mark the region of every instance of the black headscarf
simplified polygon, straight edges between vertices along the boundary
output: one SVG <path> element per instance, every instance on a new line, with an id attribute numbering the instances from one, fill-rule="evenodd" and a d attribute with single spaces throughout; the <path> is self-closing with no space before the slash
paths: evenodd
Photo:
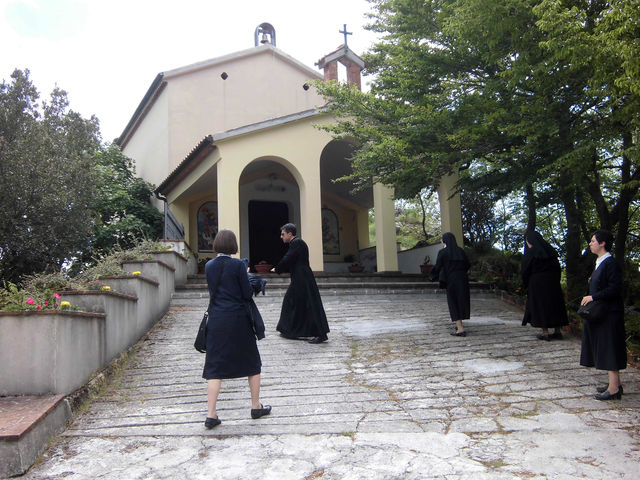
<path id="1" fill-rule="evenodd" d="M 521 263 L 521 274 L 524 286 L 526 287 L 531 273 L 530 268 L 534 259 L 545 260 L 551 259 L 555 260 L 554 264 L 560 269 L 555 249 L 546 242 L 539 233 L 533 230 L 528 230 L 525 234 L 525 241 L 524 254 Z M 527 241 L 531 246 L 530 248 L 527 244 Z"/>
<path id="2" fill-rule="evenodd" d="M 554 248 L 544 240 L 542 236 L 535 230 L 528 230 L 525 234 L 525 238 L 524 257 L 539 258 L 543 259 L 552 258 L 557 258 L 557 254 Z M 530 248 L 527 244 L 527 242 L 532 245 Z"/>
<path id="3" fill-rule="evenodd" d="M 443 233 L 442 242 L 446 245 L 447 253 L 450 260 L 465 260 L 466 258 L 464 252 L 457 244 L 455 237 L 451 232 Z"/>

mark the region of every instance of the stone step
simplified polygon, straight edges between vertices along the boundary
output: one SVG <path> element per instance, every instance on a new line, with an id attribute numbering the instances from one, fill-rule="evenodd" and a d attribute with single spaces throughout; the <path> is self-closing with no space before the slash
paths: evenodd
<path id="1" fill-rule="evenodd" d="M 336 283 L 369 283 L 378 282 L 383 283 L 404 282 L 413 283 L 434 284 L 434 282 L 429 282 L 428 277 L 424 275 L 418 274 L 386 273 L 334 273 L 316 272 L 314 276 L 318 285 L 325 283 L 333 284 Z M 284 284 L 288 285 L 290 278 L 288 274 L 281 275 L 269 273 L 260 275 L 271 284 Z M 186 286 L 193 285 L 206 285 L 206 278 L 204 274 L 188 275 Z"/>
<path id="2" fill-rule="evenodd" d="M 334 275 L 326 277 L 317 276 L 316 280 L 322 296 L 337 295 L 401 294 L 406 293 L 445 294 L 445 290 L 439 288 L 438 282 L 428 282 L 424 276 L 418 275 L 390 278 L 372 275 L 360 276 L 356 278 L 346 277 L 342 275 Z M 208 299 L 208 289 L 206 283 L 190 283 L 176 289 L 172 296 L 172 305 L 178 305 L 189 304 L 184 300 L 203 299 Z M 264 277 L 267 281 L 266 296 L 283 297 L 290 283 L 289 277 L 278 276 L 270 277 Z M 471 282 L 470 287 L 474 294 L 491 291 L 491 285 L 486 283 Z"/>

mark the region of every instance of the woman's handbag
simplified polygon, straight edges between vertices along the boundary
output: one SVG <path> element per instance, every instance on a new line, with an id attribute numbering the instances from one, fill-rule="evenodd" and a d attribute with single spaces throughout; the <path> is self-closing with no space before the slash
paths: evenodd
<path id="1" fill-rule="evenodd" d="M 208 312 L 205 312 L 202 320 L 200 324 L 196 338 L 194 343 L 194 347 L 198 352 L 202 353 L 206 353 L 206 340 L 208 317 Z"/>
<path id="2" fill-rule="evenodd" d="M 594 300 L 584 305 L 581 305 L 577 312 L 585 321 L 592 323 L 600 322 L 606 317 L 607 311 L 607 307 L 606 303 L 600 300 Z"/>

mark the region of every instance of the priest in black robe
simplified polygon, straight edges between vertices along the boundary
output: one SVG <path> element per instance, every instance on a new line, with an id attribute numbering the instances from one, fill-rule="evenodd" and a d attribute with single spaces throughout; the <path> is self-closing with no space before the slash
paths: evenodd
<path id="1" fill-rule="evenodd" d="M 527 291 L 527 298 L 524 317 L 522 322 L 523 326 L 529 323 L 534 327 L 541 328 L 542 332 L 536 336 L 541 340 L 562 339 L 561 327 L 568 324 L 564 295 L 560 284 L 561 274 L 561 269 L 556 251 L 552 246 L 547 243 L 539 233 L 533 230 L 528 230 L 525 234 L 525 247 L 521 265 L 521 274 L 523 286 Z M 554 328 L 554 333 L 549 333 L 549 328 Z"/>
<path id="2" fill-rule="evenodd" d="M 297 230 L 295 224 L 289 223 L 281 227 L 281 240 L 288 245 L 288 252 L 272 270 L 278 273 L 290 273 L 291 277 L 290 284 L 284 297 L 277 329 L 284 338 L 298 339 L 302 337 L 314 337 L 308 342 L 313 343 L 321 343 L 327 341 L 328 337 L 329 327 L 317 284 L 309 263 L 309 252 L 307 244 L 297 236 Z"/>

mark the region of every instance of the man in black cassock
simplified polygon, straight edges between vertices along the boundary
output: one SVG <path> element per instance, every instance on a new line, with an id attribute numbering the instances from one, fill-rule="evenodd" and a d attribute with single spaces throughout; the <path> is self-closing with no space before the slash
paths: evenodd
<path id="1" fill-rule="evenodd" d="M 281 240 L 289 246 L 287 253 L 272 270 L 279 274 L 285 272 L 291 273 L 291 281 L 283 300 L 280 318 L 276 329 L 286 338 L 297 339 L 303 337 L 314 337 L 308 342 L 316 344 L 328 341 L 327 333 L 330 331 L 320 295 L 314 276 L 309 264 L 309 253 L 307 244 L 301 239 L 296 236 L 297 232 L 296 226 L 290 222 L 281 227 Z"/>

